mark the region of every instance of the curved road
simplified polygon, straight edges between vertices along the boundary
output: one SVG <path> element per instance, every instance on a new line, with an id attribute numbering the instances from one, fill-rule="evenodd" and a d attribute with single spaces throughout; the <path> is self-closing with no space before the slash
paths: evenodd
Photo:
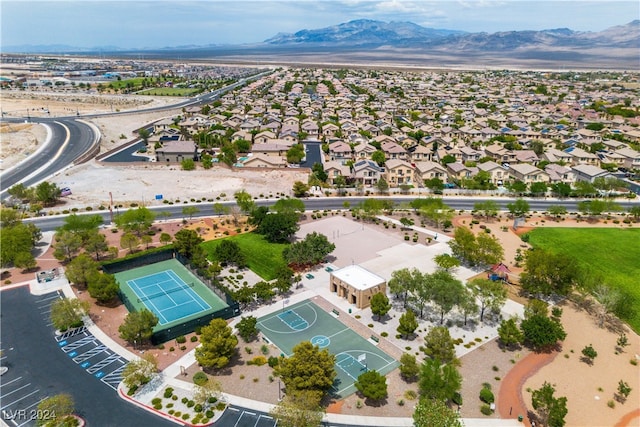
<path id="1" fill-rule="evenodd" d="M 22 183 L 26 186 L 34 185 L 61 171 L 70 166 L 79 158 L 99 142 L 100 136 L 99 131 L 91 125 L 80 120 L 79 117 L 88 118 L 136 114 L 163 111 L 190 106 L 206 104 L 216 99 L 221 95 L 246 83 L 261 77 L 272 71 L 266 71 L 250 77 L 243 78 L 232 84 L 225 87 L 175 104 L 132 111 L 112 112 L 79 116 L 75 117 L 71 116 L 52 118 L 3 118 L 2 121 L 16 123 L 27 121 L 43 124 L 48 127 L 50 134 L 44 146 L 24 161 L 0 175 L 0 200 L 4 200 L 8 195 L 6 190 L 15 184 Z"/>

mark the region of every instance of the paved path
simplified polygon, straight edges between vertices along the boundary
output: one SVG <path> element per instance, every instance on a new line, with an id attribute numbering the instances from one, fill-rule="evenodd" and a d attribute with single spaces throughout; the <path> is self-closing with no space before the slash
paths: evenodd
<path id="1" fill-rule="evenodd" d="M 552 362 L 559 352 L 553 352 L 551 353 L 532 353 L 528 355 L 516 364 L 508 373 L 504 378 L 501 385 L 497 403 L 501 418 L 506 419 L 516 419 L 520 416 L 523 416 L 523 425 L 530 426 L 527 414 L 528 410 L 523 398 L 522 392 L 522 388 L 526 380 L 536 373 L 544 366 Z"/>

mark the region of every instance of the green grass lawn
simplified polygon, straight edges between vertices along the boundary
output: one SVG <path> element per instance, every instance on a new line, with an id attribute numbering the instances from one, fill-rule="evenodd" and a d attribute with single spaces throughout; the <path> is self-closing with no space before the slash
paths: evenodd
<path id="1" fill-rule="evenodd" d="M 537 228 L 530 233 L 530 243 L 535 247 L 540 247 L 552 251 L 567 254 L 575 259 L 579 266 L 593 276 L 602 278 L 604 283 L 621 290 L 630 299 L 629 304 L 637 304 L 640 300 L 640 229 L 588 228 Z M 640 310 L 636 309 L 631 318 L 625 319 L 636 332 L 640 332 Z"/>
<path id="2" fill-rule="evenodd" d="M 143 91 L 139 91 L 138 94 L 142 95 L 161 96 L 188 96 L 193 95 L 200 92 L 200 89 L 192 88 L 181 88 L 163 87 L 161 88 L 151 88 Z"/>
<path id="3" fill-rule="evenodd" d="M 288 244 L 279 244 L 267 242 L 263 236 L 255 233 L 246 233 L 226 238 L 236 242 L 239 246 L 246 259 L 248 265 L 250 269 L 265 280 L 271 280 L 276 277 L 276 273 L 280 267 L 287 266 L 281 254 Z M 213 255 L 215 249 L 223 239 L 219 239 L 202 243 L 202 245 L 211 260 Z"/>

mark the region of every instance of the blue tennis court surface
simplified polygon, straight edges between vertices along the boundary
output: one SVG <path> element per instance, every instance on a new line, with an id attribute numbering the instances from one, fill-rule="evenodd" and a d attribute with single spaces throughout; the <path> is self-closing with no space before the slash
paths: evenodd
<path id="1" fill-rule="evenodd" d="M 198 295 L 193 289 L 194 284 L 187 284 L 172 269 L 126 281 L 137 297 L 139 302 L 141 302 L 158 317 L 160 325 L 166 324 L 187 317 L 205 310 L 211 309 L 211 306 Z"/>

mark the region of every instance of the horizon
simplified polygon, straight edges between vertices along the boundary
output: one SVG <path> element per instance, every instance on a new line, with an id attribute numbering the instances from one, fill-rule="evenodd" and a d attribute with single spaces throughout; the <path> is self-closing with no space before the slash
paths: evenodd
<path id="1" fill-rule="evenodd" d="M 640 18 L 640 3 L 633 1 L 586 1 L 570 0 L 522 1 L 518 0 L 498 1 L 473 0 L 463 1 L 448 0 L 407 2 L 398 0 L 355 0 L 333 1 L 293 0 L 275 1 L 258 0 L 222 1 L 205 0 L 189 1 L 171 1 L 167 0 L 127 2 L 123 0 L 101 1 L 5 1 L 1 2 L 1 34 L 0 49 L 16 46 L 41 46 L 64 45 L 77 48 L 115 47 L 125 49 L 154 49 L 168 47 L 248 44 L 259 43 L 280 33 L 294 33 L 301 30 L 314 30 L 362 19 L 390 22 L 411 22 L 425 27 L 469 32 L 536 31 L 559 28 L 595 32 L 628 23 Z"/>

